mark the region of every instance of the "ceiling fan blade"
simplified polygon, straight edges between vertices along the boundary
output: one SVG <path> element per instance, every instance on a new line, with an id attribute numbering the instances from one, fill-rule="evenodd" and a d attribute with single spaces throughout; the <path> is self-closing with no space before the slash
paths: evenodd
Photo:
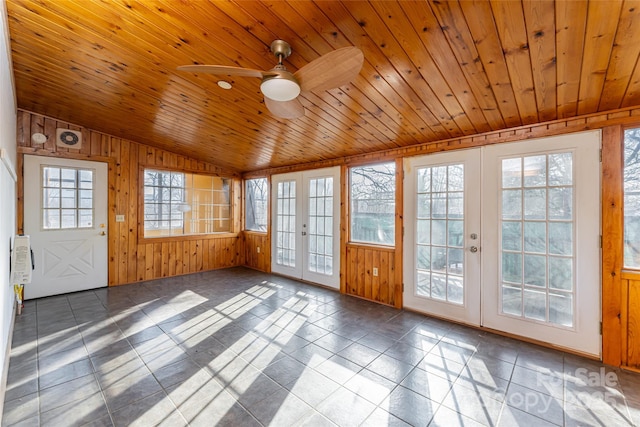
<path id="1" fill-rule="evenodd" d="M 273 115 L 280 118 L 289 119 L 293 119 L 298 118 L 304 116 L 304 108 L 301 102 L 296 98 L 292 100 L 288 101 L 276 101 L 266 97 L 264 97 L 265 105 Z"/>
<path id="2" fill-rule="evenodd" d="M 197 73 L 204 73 L 222 75 L 233 76 L 252 77 L 263 78 L 263 72 L 258 70 L 236 67 L 216 65 L 187 65 L 183 66 L 179 66 L 177 69 L 181 71 Z"/>
<path id="3" fill-rule="evenodd" d="M 345 47 L 331 52 L 318 58 L 299 69 L 294 75 L 300 84 L 302 91 L 321 91 L 339 87 L 344 85 L 355 79 L 363 65 L 364 56 L 361 50 L 355 47 Z"/>

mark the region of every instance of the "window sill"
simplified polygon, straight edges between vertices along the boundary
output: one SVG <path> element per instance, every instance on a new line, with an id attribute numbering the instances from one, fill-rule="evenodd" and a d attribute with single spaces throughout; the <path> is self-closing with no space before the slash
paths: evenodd
<path id="1" fill-rule="evenodd" d="M 227 238 L 237 238 L 239 233 L 217 233 L 215 234 L 201 234 L 191 235 L 169 236 L 147 237 L 143 237 L 138 239 L 138 244 L 162 243 L 167 242 L 196 241 L 194 240 L 209 240 Z"/>
<path id="2" fill-rule="evenodd" d="M 347 246 L 354 247 L 359 247 L 368 248 L 385 251 L 392 252 L 396 250 L 395 246 L 391 246 L 387 245 L 377 244 L 358 242 L 347 242 Z"/>

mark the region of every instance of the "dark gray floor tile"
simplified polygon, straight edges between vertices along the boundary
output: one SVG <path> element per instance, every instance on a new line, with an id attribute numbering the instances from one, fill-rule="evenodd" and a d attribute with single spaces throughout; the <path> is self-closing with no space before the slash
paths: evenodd
<path id="1" fill-rule="evenodd" d="M 143 376 L 126 377 L 114 383 L 103 390 L 104 396 L 108 407 L 111 412 L 114 412 L 137 401 L 145 398 L 162 390 L 162 388 L 156 379 L 151 375 L 141 375 Z"/>
<path id="2" fill-rule="evenodd" d="M 417 348 L 411 345 L 401 341 L 397 341 L 394 345 L 385 351 L 384 354 L 398 360 L 413 366 L 415 366 L 427 355 L 429 350 L 425 351 Z"/>
<path id="3" fill-rule="evenodd" d="M 307 369 L 296 379 L 284 387 L 289 390 L 298 397 L 313 407 L 315 407 L 334 393 L 340 388 L 340 385 L 312 369 Z"/>
<path id="4" fill-rule="evenodd" d="M 100 388 L 94 375 L 90 374 L 40 391 L 40 411 L 45 412 L 75 402 L 80 402 L 88 396 L 92 396 L 100 392 Z"/>
<path id="5" fill-rule="evenodd" d="M 314 412 L 313 408 L 284 388 L 279 390 L 271 394 L 266 398 L 256 403 L 246 407 L 260 423 L 265 426 L 290 426 Z"/>
<path id="6" fill-rule="evenodd" d="M 539 368 L 535 370 L 516 365 L 511 380 L 511 382 L 533 389 L 542 393 L 550 395 L 556 398 L 563 399 L 564 393 L 564 379 L 562 374 L 555 373 L 551 374 L 546 370 Z"/>
<path id="7" fill-rule="evenodd" d="M 39 386 L 40 390 L 53 386 L 93 373 L 93 367 L 89 359 L 85 358 L 71 363 L 53 364 L 40 364 L 39 381 Z"/>
<path id="8" fill-rule="evenodd" d="M 291 353 L 290 352 L 290 356 L 299 361 L 305 364 L 311 368 L 315 368 L 319 365 L 333 356 L 333 353 L 321 347 L 312 343 L 304 347 Z"/>
<path id="9" fill-rule="evenodd" d="M 415 369 L 410 372 L 400 384 L 400 385 L 424 396 L 437 403 L 441 403 L 453 385 L 453 382 L 434 374 L 415 367 Z"/>
<path id="10" fill-rule="evenodd" d="M 172 364 L 165 366 L 151 372 L 163 388 L 167 388 L 171 385 L 184 382 L 195 374 L 202 368 L 193 361 L 186 359 L 188 360 L 180 360 Z"/>
<path id="11" fill-rule="evenodd" d="M 333 332 L 329 333 L 315 340 L 313 343 L 333 353 L 337 353 L 339 352 L 354 342 L 347 338 L 341 336 Z"/>
<path id="12" fill-rule="evenodd" d="M 479 427 L 486 426 L 486 424 L 482 424 L 451 409 L 443 405 L 441 405 L 436 412 L 428 427 Z"/>
<path id="13" fill-rule="evenodd" d="M 396 383 L 365 369 L 361 371 L 345 383 L 344 387 L 363 397 L 378 406 L 392 391 L 397 385 Z"/>
<path id="14" fill-rule="evenodd" d="M 317 406 L 317 410 L 328 419 L 340 426 L 358 426 L 375 410 L 376 406 L 370 402 L 354 393 L 344 388 L 340 388 L 319 405 Z"/>
<path id="15" fill-rule="evenodd" d="M 373 412 L 361 425 L 361 427 L 377 427 L 381 426 L 392 427 L 407 427 L 411 425 L 401 420 L 378 406 Z"/>
<path id="16" fill-rule="evenodd" d="M 382 354 L 378 351 L 359 343 L 356 342 L 351 344 L 336 354 L 346 359 L 363 367 L 368 365 Z"/>
<path id="17" fill-rule="evenodd" d="M 35 418 L 39 424 L 39 401 L 37 392 L 13 400 L 5 401 L 2 416 L 2 426 L 8 426 L 25 423 L 31 423 L 34 418 Z"/>
<path id="18" fill-rule="evenodd" d="M 413 365 L 406 363 L 384 354 L 383 354 L 366 366 L 366 369 L 386 378 L 395 383 L 400 383 L 409 373 L 413 369 Z"/>
<path id="19" fill-rule="evenodd" d="M 112 413 L 113 422 L 115 426 L 129 426 L 133 427 L 158 426 L 162 425 L 173 426 L 186 426 L 187 422 L 163 390 L 122 408 Z"/>
<path id="20" fill-rule="evenodd" d="M 558 425 L 563 425 L 563 409 L 564 403 L 562 399 L 555 398 L 552 396 L 512 383 L 508 389 L 505 401 L 508 406 L 530 414 L 547 422 Z M 515 412 L 516 416 L 519 414 Z"/>
<path id="21" fill-rule="evenodd" d="M 337 355 L 335 355 L 330 358 L 315 368 L 316 371 L 324 375 L 331 380 L 342 385 L 363 369 L 361 366 L 341 357 Z"/>
<path id="22" fill-rule="evenodd" d="M 401 386 L 398 386 L 385 400 L 381 406 L 385 408 L 388 412 L 407 423 L 413 426 L 427 426 L 438 408 L 439 404 L 418 393 Z"/>
<path id="23" fill-rule="evenodd" d="M 310 369 L 306 365 L 289 356 L 284 356 L 284 357 L 271 364 L 262 370 L 263 373 L 268 376 L 276 382 L 283 386 L 299 378 L 306 369 Z"/>
<path id="24" fill-rule="evenodd" d="M 47 426 L 56 427 L 64 425 L 72 426 L 73 425 L 83 425 L 91 421 L 105 417 L 109 415 L 102 393 L 97 392 L 95 393 L 86 395 L 79 399 L 54 408 L 50 410 L 41 412 L 41 426 Z"/>
<path id="25" fill-rule="evenodd" d="M 499 419 L 500 414 L 502 410 L 503 403 L 499 401 L 478 393 L 468 388 L 456 384 L 455 383 L 441 404 L 452 410 L 458 412 L 475 421 L 485 425 L 496 425 Z"/>
<path id="26" fill-rule="evenodd" d="M 546 420 L 537 417 L 528 412 L 522 411 L 510 406 L 505 406 L 500 417 L 499 423 L 496 425 L 499 427 L 525 426 L 548 427 L 553 427 L 561 424 L 552 423 Z"/>

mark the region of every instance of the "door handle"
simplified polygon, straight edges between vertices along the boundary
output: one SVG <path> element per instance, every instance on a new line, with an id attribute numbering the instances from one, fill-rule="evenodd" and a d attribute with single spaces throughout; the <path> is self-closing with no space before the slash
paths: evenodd
<path id="1" fill-rule="evenodd" d="M 470 248 L 470 252 L 474 253 L 478 252 L 478 248 L 475 246 L 471 246 Z"/>
<path id="2" fill-rule="evenodd" d="M 302 233 L 302 236 L 306 236 L 307 233 L 304 231 L 300 232 Z"/>
<path id="3" fill-rule="evenodd" d="M 101 231 L 100 234 L 101 236 L 105 236 L 106 234 L 106 232 L 105 231 Z"/>

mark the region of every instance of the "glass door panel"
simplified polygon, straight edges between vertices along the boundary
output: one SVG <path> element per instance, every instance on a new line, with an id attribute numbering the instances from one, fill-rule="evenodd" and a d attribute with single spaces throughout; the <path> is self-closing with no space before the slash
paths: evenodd
<path id="1" fill-rule="evenodd" d="M 600 355 L 600 257 L 599 239 L 600 231 L 599 132 L 581 133 L 488 147 L 484 151 L 483 200 L 483 324 L 488 327 L 550 343 L 596 356 Z"/>
<path id="2" fill-rule="evenodd" d="M 340 167 L 323 169 L 272 176 L 272 180 L 275 191 L 273 193 L 275 210 L 272 223 L 273 247 L 272 271 L 281 274 L 332 287 L 339 288 L 339 222 L 340 192 L 334 190 L 339 189 Z"/>
<path id="3" fill-rule="evenodd" d="M 480 151 L 476 149 L 413 158 L 405 160 L 405 267 L 404 274 L 405 280 L 404 305 L 410 308 L 467 323 L 480 325 L 479 298 L 479 279 L 480 187 Z"/>

